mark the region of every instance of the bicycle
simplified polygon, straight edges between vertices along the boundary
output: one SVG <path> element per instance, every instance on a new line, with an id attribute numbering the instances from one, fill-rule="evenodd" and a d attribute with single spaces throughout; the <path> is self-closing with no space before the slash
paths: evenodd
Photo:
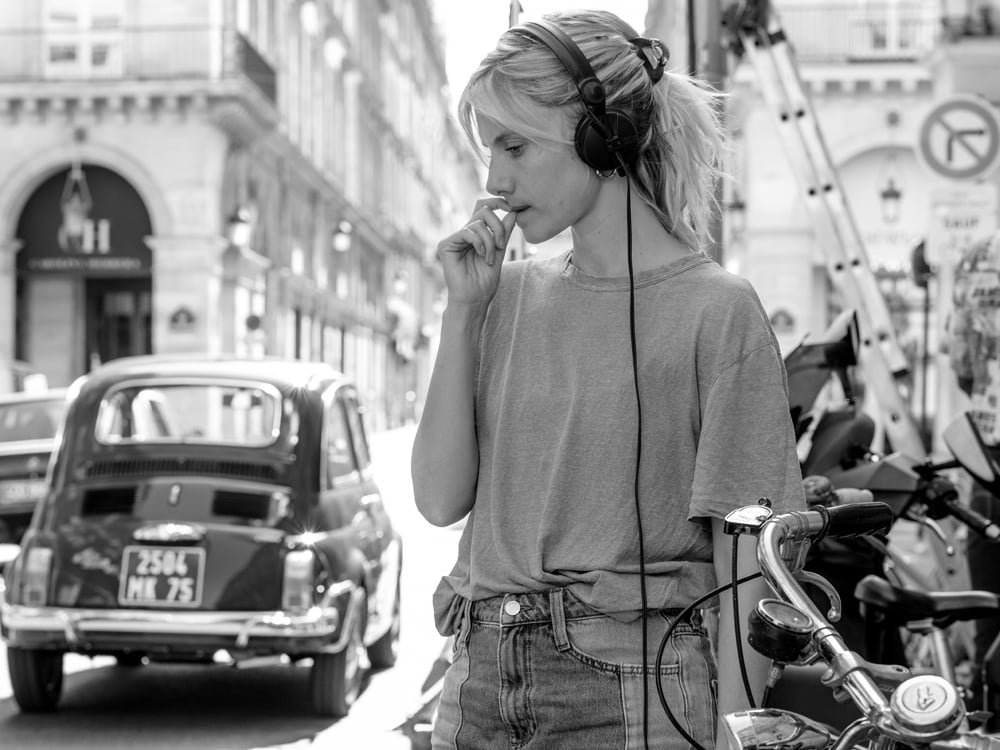
<path id="1" fill-rule="evenodd" d="M 763 577 L 777 597 L 760 600 L 750 618 L 751 644 L 778 664 L 820 662 L 827 668 L 822 682 L 840 699 L 851 701 L 860 715 L 840 732 L 799 713 L 777 708 L 757 708 L 725 715 L 723 722 L 731 747 L 737 750 L 844 750 L 858 746 L 876 750 L 890 750 L 901 747 L 928 748 L 932 750 L 1000 750 L 1000 739 L 970 731 L 968 716 L 955 684 L 939 674 L 913 674 L 907 667 L 869 662 L 847 647 L 843 637 L 821 612 L 802 585 L 804 561 L 809 545 L 825 537 L 850 538 L 864 534 L 886 532 L 896 518 L 891 508 L 883 502 L 865 502 L 773 515 L 755 505 L 750 512 L 730 514 L 731 533 L 758 536 L 757 558 Z"/>

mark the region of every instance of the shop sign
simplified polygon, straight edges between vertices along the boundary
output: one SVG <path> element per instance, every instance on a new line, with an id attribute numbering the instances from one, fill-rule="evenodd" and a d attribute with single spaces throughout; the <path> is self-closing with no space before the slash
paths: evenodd
<path id="1" fill-rule="evenodd" d="M 187 306 L 180 306 L 172 312 L 168 319 L 169 327 L 172 332 L 179 333 L 190 332 L 194 330 L 196 322 L 196 316 Z"/>
<path id="2" fill-rule="evenodd" d="M 131 185 L 115 172 L 101 167 L 76 163 L 42 183 L 28 200 L 18 222 L 17 237 L 22 243 L 17 258 L 18 271 L 22 273 L 52 273 L 91 276 L 142 276 L 151 273 L 151 252 L 144 240 L 152 233 L 148 212 L 141 198 Z"/>
<path id="3" fill-rule="evenodd" d="M 997 228 L 997 187 L 990 183 L 970 183 L 932 187 L 931 192 L 931 206 L 925 250 L 925 258 L 928 263 L 936 265 L 944 261 L 951 263 L 957 262 L 963 250 L 979 238 L 992 234 Z"/>

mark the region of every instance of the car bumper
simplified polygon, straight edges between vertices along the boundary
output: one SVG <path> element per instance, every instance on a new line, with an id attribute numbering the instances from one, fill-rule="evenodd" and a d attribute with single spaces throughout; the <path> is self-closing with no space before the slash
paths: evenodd
<path id="1" fill-rule="evenodd" d="M 322 603 L 301 614 L 290 614 L 282 611 L 254 612 L 178 612 L 158 610 L 85 609 L 16 605 L 7 603 L 3 583 L 0 578 L 0 635 L 10 645 L 26 648 L 43 648 L 89 653 L 136 651 L 165 654 L 203 652 L 221 649 L 301 655 L 340 651 L 345 646 L 363 598 L 361 589 L 348 580 L 330 587 Z"/>

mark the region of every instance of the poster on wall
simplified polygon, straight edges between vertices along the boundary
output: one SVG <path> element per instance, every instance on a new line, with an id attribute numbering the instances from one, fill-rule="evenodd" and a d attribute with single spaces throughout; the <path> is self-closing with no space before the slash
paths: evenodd
<path id="1" fill-rule="evenodd" d="M 132 185 L 114 171 L 95 165 L 73 164 L 49 177 L 30 196 L 19 218 L 16 235 L 22 244 L 17 256 L 17 268 L 19 273 L 97 276 L 141 276 L 151 272 L 151 252 L 144 240 L 152 233 L 149 215 L 141 198 Z"/>

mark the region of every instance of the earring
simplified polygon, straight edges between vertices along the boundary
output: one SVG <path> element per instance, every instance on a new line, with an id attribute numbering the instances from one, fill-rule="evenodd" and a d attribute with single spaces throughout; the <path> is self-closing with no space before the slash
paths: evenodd
<path id="1" fill-rule="evenodd" d="M 599 180 L 604 181 L 610 178 L 616 174 L 617 170 L 615 169 L 606 170 L 604 171 L 595 169 L 595 173 Z"/>

